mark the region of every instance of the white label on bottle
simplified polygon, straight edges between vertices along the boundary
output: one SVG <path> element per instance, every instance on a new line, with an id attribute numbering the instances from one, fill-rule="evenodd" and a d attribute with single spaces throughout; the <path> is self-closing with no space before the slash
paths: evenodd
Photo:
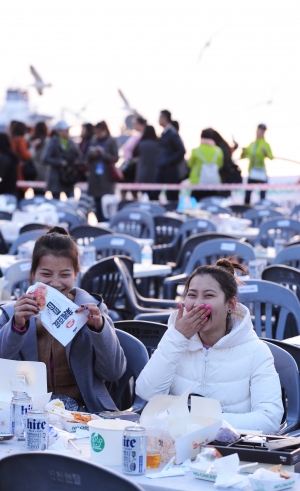
<path id="1" fill-rule="evenodd" d="M 20 263 L 20 270 L 24 272 L 27 271 L 29 271 L 31 268 L 31 262 L 28 262 L 24 263 Z"/>
<path id="2" fill-rule="evenodd" d="M 202 220 L 198 220 L 197 225 L 199 228 L 206 228 L 207 224 L 208 223 Z"/>
<path id="3" fill-rule="evenodd" d="M 290 220 L 278 220 L 276 226 L 279 227 L 288 227 L 290 224 Z"/>
<path id="4" fill-rule="evenodd" d="M 238 286 L 238 292 L 241 293 L 254 293 L 258 292 L 258 286 L 256 285 L 245 285 L 241 286 Z"/>
<path id="5" fill-rule="evenodd" d="M 130 213 L 129 216 L 130 219 L 135 220 L 140 220 L 141 218 L 141 214 L 139 213 Z"/>
<path id="6" fill-rule="evenodd" d="M 112 240 L 111 238 L 110 245 L 114 245 L 119 246 L 124 245 L 125 241 L 125 239 L 121 238 L 113 238 Z"/>
<path id="7" fill-rule="evenodd" d="M 236 244 L 234 243 L 222 243 L 220 249 L 223 251 L 235 251 L 236 247 Z"/>

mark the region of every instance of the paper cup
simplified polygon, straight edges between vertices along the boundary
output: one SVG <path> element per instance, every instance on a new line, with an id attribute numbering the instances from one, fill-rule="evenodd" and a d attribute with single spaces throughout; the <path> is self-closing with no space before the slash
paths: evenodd
<path id="1" fill-rule="evenodd" d="M 93 461 L 103 465 L 107 465 L 118 466 L 122 465 L 122 445 L 124 428 L 128 426 L 138 426 L 137 424 L 124 420 L 101 419 L 97 420 L 93 420 L 88 422 L 90 437 L 91 458 Z"/>

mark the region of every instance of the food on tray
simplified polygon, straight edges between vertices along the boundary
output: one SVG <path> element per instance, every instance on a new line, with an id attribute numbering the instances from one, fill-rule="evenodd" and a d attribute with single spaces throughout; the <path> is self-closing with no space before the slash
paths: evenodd
<path id="1" fill-rule="evenodd" d="M 279 464 L 274 466 L 273 466 L 268 469 L 268 471 L 270 471 L 276 473 L 281 469 L 282 465 L 283 464 Z M 281 470 L 279 476 L 285 479 L 289 479 L 291 476 L 287 471 L 283 470 Z"/>
<path id="2" fill-rule="evenodd" d="M 44 309 L 46 305 L 47 301 L 46 302 L 47 291 L 47 287 L 44 285 L 40 284 L 33 290 L 27 292 L 31 295 L 34 295 L 36 298 L 37 303 L 39 303 L 40 311 Z"/>
<path id="3" fill-rule="evenodd" d="M 86 423 L 92 420 L 92 419 L 91 415 L 87 414 L 85 414 L 77 412 L 71 412 L 73 419 L 72 420 L 68 419 L 67 422 L 72 422 L 72 423 L 76 422 L 79 423 Z"/>
<path id="4" fill-rule="evenodd" d="M 56 399 L 52 401 L 52 406 L 61 407 L 59 408 L 65 409 L 65 406 L 63 402 L 59 399 Z"/>

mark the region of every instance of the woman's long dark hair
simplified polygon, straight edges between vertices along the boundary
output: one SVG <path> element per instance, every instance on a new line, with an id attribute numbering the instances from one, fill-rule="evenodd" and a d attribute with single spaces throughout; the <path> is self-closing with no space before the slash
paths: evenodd
<path id="1" fill-rule="evenodd" d="M 152 140 L 156 141 L 157 140 L 157 136 L 154 127 L 150 125 L 146 125 L 144 132 L 140 141 L 148 140 Z"/>
<path id="2" fill-rule="evenodd" d="M 9 155 L 14 161 L 18 161 L 19 160 L 17 155 L 13 152 L 11 148 L 11 144 L 9 138 L 7 134 L 3 132 L 0 132 L 0 153 L 3 153 Z"/>

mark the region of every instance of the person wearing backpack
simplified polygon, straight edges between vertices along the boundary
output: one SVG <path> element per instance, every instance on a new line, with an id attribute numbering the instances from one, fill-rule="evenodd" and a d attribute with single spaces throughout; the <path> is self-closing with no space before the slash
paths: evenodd
<path id="1" fill-rule="evenodd" d="M 188 162 L 188 166 L 190 170 L 189 176 L 190 184 L 194 185 L 197 184 L 217 184 L 221 183 L 221 180 L 219 172 L 223 166 L 224 156 L 222 149 L 216 146 L 213 136 L 213 131 L 209 128 L 203 130 L 201 134 L 201 141 L 200 146 L 192 150 L 190 158 Z M 192 194 L 196 199 L 198 201 L 204 197 L 208 196 L 215 195 L 216 191 L 193 190 Z"/>

